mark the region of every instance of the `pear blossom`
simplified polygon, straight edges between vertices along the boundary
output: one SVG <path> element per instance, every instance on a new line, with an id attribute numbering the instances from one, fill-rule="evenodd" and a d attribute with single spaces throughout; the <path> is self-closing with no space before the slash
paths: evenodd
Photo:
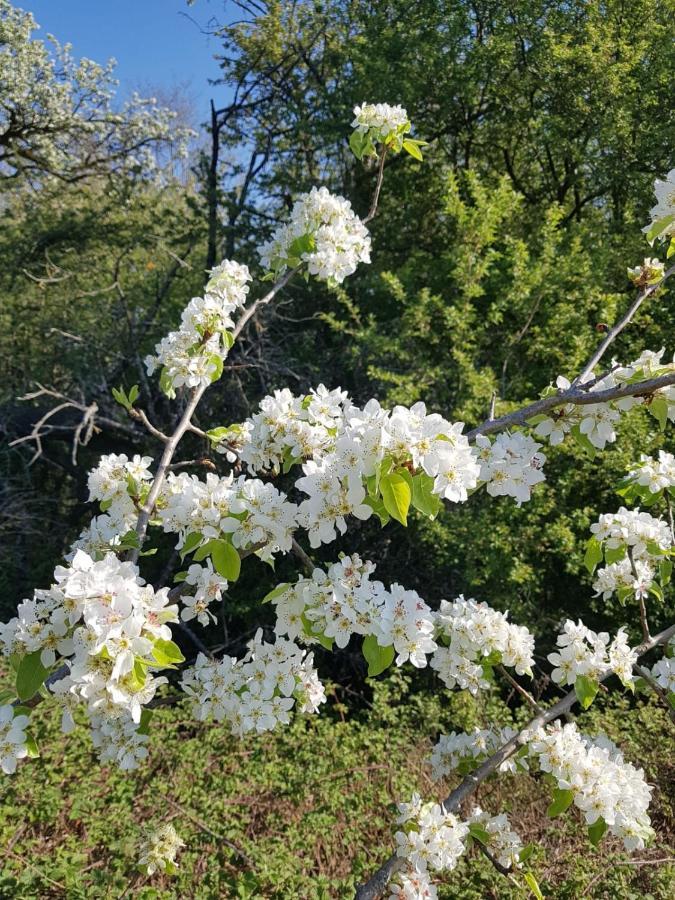
<path id="1" fill-rule="evenodd" d="M 575 805 L 582 811 L 589 826 L 602 817 L 610 833 L 622 839 L 627 850 L 642 849 L 653 834 L 647 812 L 652 790 L 646 781 L 643 771 L 626 762 L 618 749 L 608 741 L 593 742 L 580 734 L 575 723 L 563 724 L 557 722 L 552 726 L 540 730 L 530 742 L 530 754 L 538 758 L 540 768 L 554 777 L 560 789 L 573 791 Z"/>
<path id="2" fill-rule="evenodd" d="M 5 774 L 13 774 L 16 770 L 18 760 L 25 758 L 28 754 L 26 734 L 26 727 L 28 723 L 28 716 L 22 714 L 14 716 L 14 708 L 10 705 L 2 705 L 0 709 L 0 767 Z"/>
<path id="3" fill-rule="evenodd" d="M 317 276 L 319 280 L 340 283 L 355 271 L 359 263 L 370 263 L 370 236 L 367 229 L 353 211 L 350 203 L 342 197 L 331 194 L 325 187 L 314 188 L 309 193 L 300 195 L 294 203 L 289 222 L 280 226 L 269 241 L 259 249 L 262 265 L 278 274 L 291 267 L 306 263 L 310 274 Z"/>
<path id="4" fill-rule="evenodd" d="M 172 824 L 167 823 L 158 828 L 151 830 L 141 845 L 138 865 L 144 869 L 150 877 L 157 871 L 172 873 L 176 867 L 176 856 L 180 849 L 185 846 L 185 842 L 180 838 Z"/>

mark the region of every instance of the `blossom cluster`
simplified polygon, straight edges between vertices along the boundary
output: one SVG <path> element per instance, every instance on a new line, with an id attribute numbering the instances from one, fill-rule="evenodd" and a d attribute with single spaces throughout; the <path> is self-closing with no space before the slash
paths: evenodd
<path id="1" fill-rule="evenodd" d="M 665 265 L 657 258 L 645 257 L 642 264 L 628 269 L 627 272 L 629 278 L 636 286 L 641 287 L 658 283 L 663 278 L 665 271 Z"/>
<path id="2" fill-rule="evenodd" d="M 138 732 L 142 709 L 154 698 L 157 688 L 167 680 L 152 674 L 151 670 L 164 668 L 157 653 L 157 642 L 171 642 L 171 632 L 167 623 L 177 621 L 177 606 L 169 604 L 168 589 L 156 591 L 139 577 L 137 566 L 130 562 L 122 562 L 111 552 L 98 561 L 82 551 L 77 551 L 69 565 L 55 568 L 55 582 L 49 590 L 36 590 L 33 598 L 20 604 L 15 618 L 0 626 L 0 643 L 4 653 L 25 655 L 39 652 L 42 665 L 50 669 L 59 657 L 67 666 L 69 672 L 52 686 L 52 692 L 63 705 L 62 727 L 65 732 L 74 728 L 72 712 L 75 705 L 83 704 L 89 716 L 95 745 L 99 747 L 102 759 L 113 759 L 123 768 L 132 768 L 146 755 L 144 735 Z"/>
<path id="3" fill-rule="evenodd" d="M 535 734 L 529 745 L 531 754 L 537 757 L 541 770 L 550 774 L 556 779 L 559 790 L 572 791 L 574 804 L 583 812 L 588 825 L 594 825 L 599 819 L 603 820 L 611 834 L 622 839 L 627 850 L 642 849 L 653 834 L 647 812 L 652 789 L 647 783 L 643 771 L 626 762 L 617 747 L 604 737 L 594 742 L 580 734 L 574 722 L 566 725 L 556 724 Z"/>
<path id="4" fill-rule="evenodd" d="M 505 431 L 497 435 L 493 442 L 486 435 L 477 435 L 476 442 L 481 467 L 479 480 L 486 483 L 487 492 L 492 496 L 513 496 L 519 505 L 530 500 L 532 487 L 546 479 L 542 469 L 547 456 L 540 452 L 541 446 L 525 433 Z"/>
<path id="5" fill-rule="evenodd" d="M 664 656 L 652 667 L 651 674 L 656 681 L 667 693 L 675 693 L 675 658 Z"/>
<path id="6" fill-rule="evenodd" d="M 604 548 L 607 565 L 597 570 L 594 591 L 606 600 L 616 592 L 620 598 L 633 592 L 637 598 L 643 598 L 654 589 L 657 565 L 672 548 L 673 541 L 670 529 L 666 522 L 638 509 L 632 511 L 622 507 L 615 513 L 603 514 L 591 527 L 594 541 Z"/>
<path id="7" fill-rule="evenodd" d="M 534 434 L 547 438 L 552 445 L 560 445 L 568 434 L 576 435 L 578 439 L 588 441 L 592 447 L 602 450 L 609 443 L 615 442 L 617 437 L 615 429 L 622 413 L 642 404 L 661 421 L 675 421 L 675 386 L 670 385 L 660 389 L 647 398 L 627 396 L 613 401 L 579 405 L 570 403 L 563 405 L 547 416 L 537 417 L 530 422 L 535 425 Z M 656 351 L 644 351 L 638 359 L 626 366 L 621 366 L 614 362 L 608 374 L 597 378 L 592 372 L 576 386 L 583 388 L 585 384 L 590 394 L 625 385 L 635 380 L 652 378 L 673 370 L 673 363 L 662 363 L 663 350 Z M 558 376 L 555 386 L 561 391 L 569 390 L 572 385 L 566 377 Z"/>
<path id="8" fill-rule="evenodd" d="M 446 735 L 441 735 L 433 748 L 429 762 L 434 780 L 440 780 L 458 771 L 463 775 L 471 771 L 485 759 L 490 756 L 517 733 L 512 727 L 494 728 L 487 729 L 476 728 L 470 732 L 452 732 Z M 511 756 L 500 764 L 498 771 L 514 773 L 527 768 L 527 761 L 522 758 Z"/>
<path id="9" fill-rule="evenodd" d="M 406 867 L 397 877 L 398 884 L 393 884 L 391 898 L 436 897 L 436 892 L 431 882 L 432 873 L 453 870 L 466 848 L 466 841 L 469 835 L 469 826 L 451 813 L 446 812 L 441 803 L 423 803 L 418 794 L 413 794 L 411 803 L 398 803 L 399 815 L 397 822 L 405 827 L 395 833 L 397 856 L 405 860 Z"/>
<path id="10" fill-rule="evenodd" d="M 205 387 L 221 373 L 223 362 L 232 344 L 229 329 L 234 328 L 233 313 L 245 304 L 248 291 L 247 283 L 251 278 L 248 267 L 230 260 L 226 260 L 210 271 L 210 278 L 206 285 L 204 296 L 192 299 L 182 313 L 180 329 L 167 334 L 155 348 L 155 354 L 147 356 L 145 362 L 149 375 L 159 368 L 163 370 L 162 381 L 163 387 L 169 394 L 182 385 L 192 388 Z"/>
<path id="11" fill-rule="evenodd" d="M 138 514 L 138 505 L 143 501 L 145 492 L 153 476 L 149 469 L 153 461 L 151 457 L 136 455 L 131 459 L 124 454 L 108 454 L 100 457 L 99 464 L 88 473 L 89 502 L 100 502 L 103 512 L 94 518 L 82 532 L 72 546 L 69 559 L 79 548 L 95 558 L 100 558 L 107 552 L 119 547 L 122 536 L 134 527 Z"/>
<path id="12" fill-rule="evenodd" d="M 657 460 L 645 454 L 640 455 L 640 462 L 631 469 L 628 475 L 628 481 L 640 487 L 646 488 L 652 494 L 656 494 L 665 489 L 675 488 L 675 455 L 660 449 Z"/>
<path id="13" fill-rule="evenodd" d="M 313 187 L 310 192 L 300 195 L 295 202 L 288 222 L 278 227 L 269 241 L 262 245 L 259 250 L 262 265 L 278 275 L 286 269 L 306 264 L 309 273 L 324 281 L 340 283 L 355 271 L 359 263 L 369 263 L 371 243 L 368 230 L 353 211 L 350 202 L 343 197 L 331 194 L 325 187 Z"/>
<path id="14" fill-rule="evenodd" d="M 373 143 L 385 143 L 392 137 L 410 125 L 407 112 L 401 105 L 394 106 L 382 103 L 372 104 L 365 103 L 353 108 L 354 118 L 351 125 L 356 131 L 369 136 Z"/>
<path id="15" fill-rule="evenodd" d="M 203 565 L 196 563 L 191 564 L 185 574 L 184 583 L 194 588 L 194 594 L 182 594 L 181 598 L 183 605 L 180 614 L 181 621 L 187 622 L 196 618 L 199 623 L 204 626 L 208 625 L 210 620 L 216 622 L 216 618 L 209 608 L 212 603 L 221 601 L 223 592 L 227 589 L 228 584 L 227 580 L 213 570 L 213 564 L 208 558 Z"/>
<path id="16" fill-rule="evenodd" d="M 651 222 L 643 230 L 651 240 L 657 237 L 663 237 L 675 235 L 675 168 L 669 171 L 663 180 L 657 178 L 654 183 L 654 191 L 656 195 L 657 202 L 650 212 Z"/>
<path id="17" fill-rule="evenodd" d="M 13 774 L 16 770 L 18 760 L 25 758 L 28 754 L 26 728 L 29 720 L 27 715 L 22 714 L 16 715 L 13 706 L 8 704 L 0 707 L 0 768 L 6 774 Z"/>
<path id="18" fill-rule="evenodd" d="M 632 685 L 634 680 L 632 672 L 638 657 L 637 652 L 630 648 L 624 628 L 620 628 L 611 644 L 609 636 L 606 632 L 596 633 L 588 628 L 580 621 L 576 624 L 568 619 L 564 624 L 563 631 L 557 638 L 558 651 L 548 655 L 548 660 L 554 667 L 552 674 L 553 681 L 562 685 L 573 685 L 578 677 L 583 676 L 595 681 L 599 680 L 610 672 L 616 673 L 624 685 Z"/>
<path id="19" fill-rule="evenodd" d="M 194 666 L 183 673 L 181 685 L 190 698 L 196 717 L 201 720 L 212 718 L 218 722 L 227 721 L 233 733 L 240 736 L 251 731 L 261 732 L 274 729 L 278 723 L 289 724 L 291 710 L 297 702 L 300 712 L 316 713 L 321 703 L 325 702 L 325 693 L 313 665 L 313 656 L 290 641 L 278 637 L 274 643 L 264 642 L 261 629 L 249 644 L 247 654 L 240 659 L 225 655 L 219 660 L 211 659 L 200 653 Z"/>
<path id="20" fill-rule="evenodd" d="M 185 846 L 185 842 L 180 838 L 172 824 L 168 823 L 156 829 L 151 830 L 141 845 L 138 865 L 150 876 L 159 871 L 164 873 L 173 874 L 177 867 L 175 862 L 178 851 Z"/>
<path id="21" fill-rule="evenodd" d="M 381 647 L 393 646 L 397 654 L 396 664 L 400 666 L 408 660 L 419 669 L 427 665 L 427 655 L 437 648 L 433 640 L 434 620 L 432 611 L 417 593 L 393 583 L 388 590 L 381 582 L 369 579 L 376 566 L 370 562 L 363 562 L 357 555 L 344 557 L 325 572 L 317 567 L 310 578 L 300 580 L 294 585 L 283 586 L 284 590 L 273 597 L 277 613 L 275 633 L 310 642 L 315 634 L 334 641 L 339 648 L 346 646 L 352 634 L 365 636 L 373 635 Z"/>
<path id="22" fill-rule="evenodd" d="M 322 385 L 304 397 L 295 397 L 289 390 L 279 391 L 261 401 L 260 410 L 238 427 L 237 450 L 243 462 L 254 472 L 286 470 L 295 463 L 303 462 L 303 475 L 295 483 L 308 497 L 299 508 L 299 523 L 308 530 L 311 545 L 315 547 L 335 539 L 337 531 L 344 534 L 348 515 L 366 520 L 377 507 L 380 478 L 392 471 L 426 476 L 428 483 L 428 513 L 432 513 L 441 498 L 454 502 L 465 501 L 477 484 L 480 470 L 475 451 L 462 433 L 463 423 L 451 423 L 436 414 L 427 414 L 424 403 L 416 403 L 409 409 L 400 405 L 387 411 L 373 398 L 361 409 L 352 404 L 346 392 L 337 389 L 330 391 Z"/>
<path id="23" fill-rule="evenodd" d="M 208 472 L 205 481 L 184 472 L 179 474 L 169 473 L 158 500 L 156 516 L 166 533 L 179 533 L 178 548 L 182 547 L 188 534 L 197 533 L 205 540 L 229 536 L 234 547 L 240 550 L 255 548 L 261 558 L 270 560 L 275 552 L 288 552 L 292 544 L 292 536 L 297 524 L 297 507 L 271 484 L 241 476 L 235 478 L 232 473 L 222 477 Z M 220 587 L 223 591 L 227 585 L 221 583 Z M 212 590 L 204 583 L 206 592 Z"/>
<path id="24" fill-rule="evenodd" d="M 503 868 L 516 869 L 521 868 L 520 856 L 524 848 L 521 838 L 511 827 L 508 817 L 505 813 L 493 816 L 479 808 L 475 806 L 468 821 L 473 825 L 480 825 L 487 837 L 486 848 Z"/>
<path id="25" fill-rule="evenodd" d="M 515 669 L 518 674 L 530 674 L 533 663 L 534 639 L 527 628 L 509 622 L 506 614 L 492 609 L 486 604 L 461 596 L 451 602 L 442 599 L 436 618 L 438 647 L 433 656 L 430 664 L 437 672 L 442 681 L 450 688 L 457 686 L 474 694 L 490 685 L 485 676 L 484 666 L 498 662 Z"/>

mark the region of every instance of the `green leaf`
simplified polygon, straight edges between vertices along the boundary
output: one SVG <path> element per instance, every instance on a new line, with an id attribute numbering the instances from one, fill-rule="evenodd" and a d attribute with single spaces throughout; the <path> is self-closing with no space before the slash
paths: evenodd
<path id="1" fill-rule="evenodd" d="M 414 158 L 420 161 L 423 161 L 423 157 L 419 147 L 416 142 L 408 139 L 403 141 L 403 148 Z"/>
<path id="2" fill-rule="evenodd" d="M 523 863 L 529 859 L 533 854 L 535 850 L 535 845 L 531 843 L 522 848 L 519 854 L 519 862 Z"/>
<path id="3" fill-rule="evenodd" d="M 393 465 L 393 461 L 391 457 L 385 456 L 382 460 L 377 468 L 375 476 L 375 492 L 379 494 L 380 488 L 380 484 L 382 477 L 383 477 L 391 472 Z"/>
<path id="4" fill-rule="evenodd" d="M 428 475 L 424 472 L 420 472 L 412 478 L 412 503 L 415 508 L 424 515 L 432 519 L 434 519 L 438 513 L 441 505 L 441 501 L 438 495 L 433 493 L 434 478 Z"/>
<path id="5" fill-rule="evenodd" d="M 670 582 L 672 573 L 673 565 L 670 560 L 662 560 L 659 564 L 659 574 L 661 585 L 664 586 Z"/>
<path id="6" fill-rule="evenodd" d="M 32 698 L 43 684 L 48 672 L 41 661 L 41 651 L 37 650 L 22 657 L 18 667 L 16 679 L 16 689 L 17 695 L 20 700 L 26 701 Z"/>
<path id="7" fill-rule="evenodd" d="M 151 721 L 153 714 L 153 710 L 146 708 L 141 709 L 140 721 L 137 730 L 139 734 L 144 735 L 149 734 L 150 721 Z"/>
<path id="8" fill-rule="evenodd" d="M 605 551 L 605 560 L 608 565 L 619 562 L 625 558 L 626 554 L 626 547 L 624 545 L 616 548 L 607 548 Z"/>
<path id="9" fill-rule="evenodd" d="M 130 410 L 132 405 L 132 403 L 129 398 L 127 398 L 126 394 L 123 388 L 121 387 L 118 389 L 113 387 L 111 392 L 113 397 L 118 404 L 122 405 L 125 409 Z"/>
<path id="10" fill-rule="evenodd" d="M 184 657 L 180 649 L 173 641 L 169 640 L 157 639 L 153 646 L 153 656 L 158 663 L 163 666 L 176 664 L 184 661 Z"/>
<path id="11" fill-rule="evenodd" d="M 128 397 L 129 401 L 132 406 L 139 397 L 139 388 L 137 384 L 135 384 L 129 389 Z"/>
<path id="12" fill-rule="evenodd" d="M 662 396 L 655 396 L 647 406 L 648 410 L 653 417 L 657 419 L 661 431 L 664 431 L 667 425 L 668 419 L 668 402 L 666 398 Z"/>
<path id="13" fill-rule="evenodd" d="M 229 543 L 223 540 L 219 540 L 211 542 L 211 556 L 215 570 L 223 577 L 232 582 L 236 581 L 239 577 L 241 569 L 241 559 L 236 549 Z"/>
<path id="14" fill-rule="evenodd" d="M 234 345 L 235 339 L 233 334 L 227 331 L 221 331 L 224 347 L 229 351 L 232 347 Z"/>
<path id="15" fill-rule="evenodd" d="M 290 583 L 281 583 L 271 591 L 263 597 L 262 602 L 264 604 L 268 603 L 278 597 L 282 595 L 287 591 L 290 586 Z"/>
<path id="16" fill-rule="evenodd" d="M 587 435 L 581 432 L 579 425 L 575 425 L 570 430 L 570 434 L 575 441 L 589 456 L 593 461 L 597 454 L 597 448 L 592 444 Z"/>
<path id="17" fill-rule="evenodd" d="M 5 705 L 14 701 L 16 696 L 15 691 L 11 689 L 7 689 L 0 691 L 0 706 Z"/>
<path id="18" fill-rule="evenodd" d="M 375 497 L 368 495 L 364 500 L 364 504 L 371 507 L 380 520 L 382 528 L 390 521 L 390 516 L 386 509 L 383 501 L 379 497 Z"/>
<path id="19" fill-rule="evenodd" d="M 412 492 L 409 481 L 398 471 L 384 476 L 380 482 L 380 488 L 385 508 L 391 516 L 405 526 L 407 526 L 407 515 L 411 500 Z"/>
<path id="20" fill-rule="evenodd" d="M 591 842 L 594 847 L 597 847 L 607 829 L 607 824 L 603 818 L 599 817 L 593 824 L 588 827 L 588 835 Z"/>
<path id="21" fill-rule="evenodd" d="M 162 368 L 160 375 L 160 390 L 170 399 L 174 399 L 176 396 L 176 392 L 171 379 L 166 368 Z"/>
<path id="22" fill-rule="evenodd" d="M 537 900 L 544 900 L 544 897 L 539 886 L 537 879 L 531 871 L 524 873 L 524 879 L 527 885 Z"/>
<path id="23" fill-rule="evenodd" d="M 390 666 L 394 659 L 395 651 L 393 646 L 381 647 L 378 643 L 374 635 L 369 635 L 364 638 L 362 648 L 363 654 L 368 664 L 368 674 L 371 678 L 381 673 Z"/>
<path id="24" fill-rule="evenodd" d="M 584 564 L 588 571 L 592 574 L 597 566 L 603 559 L 602 546 L 596 537 L 591 537 L 586 544 L 586 550 L 584 558 Z"/>
<path id="25" fill-rule="evenodd" d="M 221 377 L 223 372 L 224 364 L 222 357 L 217 354 L 214 354 L 209 357 L 209 363 L 215 367 L 214 373 L 210 376 L 210 382 L 213 383 Z"/>
<path id="26" fill-rule="evenodd" d="M 32 733 L 26 731 L 26 742 L 27 754 L 29 758 L 38 758 L 40 755 L 38 746 L 35 738 Z"/>
<path id="27" fill-rule="evenodd" d="M 353 131 L 349 139 L 349 144 L 350 148 L 358 160 L 361 160 L 363 155 L 363 151 L 365 144 L 365 135 L 361 132 L 357 131 Z"/>
<path id="28" fill-rule="evenodd" d="M 582 707 L 585 709 L 589 708 L 598 692 L 599 686 L 597 682 L 584 675 L 581 675 L 576 678 L 574 686 L 575 693 Z"/>
<path id="29" fill-rule="evenodd" d="M 132 671 L 129 676 L 130 684 L 133 691 L 140 691 L 145 685 L 147 677 L 147 663 L 137 658 L 136 657 Z"/>
<path id="30" fill-rule="evenodd" d="M 199 533 L 191 532 L 186 537 L 180 552 L 181 560 L 185 559 L 185 556 L 194 551 L 200 544 L 204 537 Z"/>
<path id="31" fill-rule="evenodd" d="M 325 634 L 314 630 L 315 624 L 303 612 L 301 615 L 301 619 L 303 626 L 305 635 L 316 640 L 327 650 L 332 650 L 335 639 L 327 637 Z"/>
<path id="32" fill-rule="evenodd" d="M 484 846 L 488 845 L 490 841 L 490 833 L 479 823 L 471 823 L 469 826 L 469 832 L 472 837 Z"/>
<path id="33" fill-rule="evenodd" d="M 665 232 L 669 225 L 675 222 L 675 214 L 671 214 L 655 221 L 647 232 L 646 235 L 647 240 L 650 244 L 653 244 L 655 240 Z"/>
<path id="34" fill-rule="evenodd" d="M 675 236 L 672 236 L 667 251 L 666 257 L 669 259 L 675 254 Z"/>
<path id="35" fill-rule="evenodd" d="M 652 582 L 648 590 L 648 593 L 656 598 L 659 602 L 663 602 L 664 598 L 664 594 L 662 589 L 660 585 L 656 582 Z"/>
<path id="36" fill-rule="evenodd" d="M 291 263 L 291 259 L 296 260 L 296 265 L 300 263 L 302 256 L 307 253 L 311 253 L 316 248 L 316 242 L 314 237 L 311 233 L 307 233 L 295 239 L 290 245 L 288 249 L 289 264 Z"/>
<path id="37" fill-rule="evenodd" d="M 574 795 L 573 791 L 556 788 L 553 793 L 553 799 L 547 810 L 547 815 L 551 818 L 555 818 L 566 810 L 572 803 L 574 799 Z"/>

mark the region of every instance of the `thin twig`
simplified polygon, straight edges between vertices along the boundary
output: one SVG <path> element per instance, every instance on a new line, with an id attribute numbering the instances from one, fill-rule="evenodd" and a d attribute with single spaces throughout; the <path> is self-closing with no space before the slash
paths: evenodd
<path id="1" fill-rule="evenodd" d="M 144 410 L 132 406 L 128 411 L 129 415 L 134 419 L 142 423 L 149 433 L 158 439 L 165 443 L 169 440 L 168 436 L 153 425 L 149 420 Z"/>
<path id="2" fill-rule="evenodd" d="M 641 290 L 635 300 L 621 320 L 610 330 L 591 357 L 586 366 L 573 382 L 573 386 L 577 385 L 590 375 L 595 367 L 612 343 L 631 321 L 643 302 L 663 285 L 668 278 L 675 273 L 675 266 L 671 266 L 657 283 L 647 286 Z"/>
<path id="3" fill-rule="evenodd" d="M 634 671 L 645 681 L 656 694 L 666 709 L 671 720 L 675 725 L 675 710 L 669 700 L 667 692 L 661 687 L 648 669 L 636 663 L 633 667 Z"/>
<path id="4" fill-rule="evenodd" d="M 498 664 L 495 668 L 508 682 L 526 701 L 529 705 L 539 713 L 543 711 L 541 706 L 537 702 L 530 692 L 529 692 L 512 677 L 508 671 L 502 664 Z"/>
<path id="5" fill-rule="evenodd" d="M 369 212 L 363 220 L 364 225 L 368 224 L 376 215 L 378 206 L 379 198 L 383 182 L 385 161 L 387 150 L 384 148 L 380 157 L 376 185 Z"/>

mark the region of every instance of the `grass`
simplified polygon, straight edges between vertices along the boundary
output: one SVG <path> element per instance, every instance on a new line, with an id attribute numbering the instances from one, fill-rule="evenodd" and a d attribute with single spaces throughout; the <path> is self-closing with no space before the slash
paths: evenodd
<path id="1" fill-rule="evenodd" d="M 371 705 L 351 711 L 339 701 L 322 717 L 298 718 L 287 730 L 239 741 L 222 728 L 194 721 L 182 706 L 158 708 L 152 721 L 151 761 L 144 769 L 128 774 L 98 764 L 84 729 L 64 738 L 59 732 L 57 712 L 44 703 L 35 712 L 43 758 L 23 764 L 16 776 L 0 780 L 0 896 L 10 898 L 163 898 L 348 898 L 356 884 L 391 852 L 393 836 L 393 804 L 417 789 L 425 796 L 441 797 L 449 785 L 433 785 L 424 767 L 431 733 L 509 716 L 501 701 L 491 698 L 482 709 L 461 694 L 410 692 L 409 680 L 398 674 L 375 685 Z M 554 821 L 546 819 L 548 788 L 528 776 L 507 777 L 481 787 L 478 800 L 490 812 L 507 811 L 524 839 L 538 846 L 531 863 L 546 897 L 562 900 L 581 898 L 670 899 L 675 878 L 673 837 L 675 766 L 664 753 L 668 717 L 653 703 L 619 698 L 582 716 L 581 727 L 591 733 L 601 729 L 621 744 L 628 758 L 641 764 L 656 787 L 652 809 L 657 838 L 652 847 L 629 858 L 618 843 L 605 839 L 597 851 L 590 846 L 573 809 Z M 479 900 L 528 896 L 472 853 L 438 888 L 443 900 Z M 147 878 L 136 870 L 137 847 L 146 827 L 171 820 L 186 843 L 176 876 Z"/>

